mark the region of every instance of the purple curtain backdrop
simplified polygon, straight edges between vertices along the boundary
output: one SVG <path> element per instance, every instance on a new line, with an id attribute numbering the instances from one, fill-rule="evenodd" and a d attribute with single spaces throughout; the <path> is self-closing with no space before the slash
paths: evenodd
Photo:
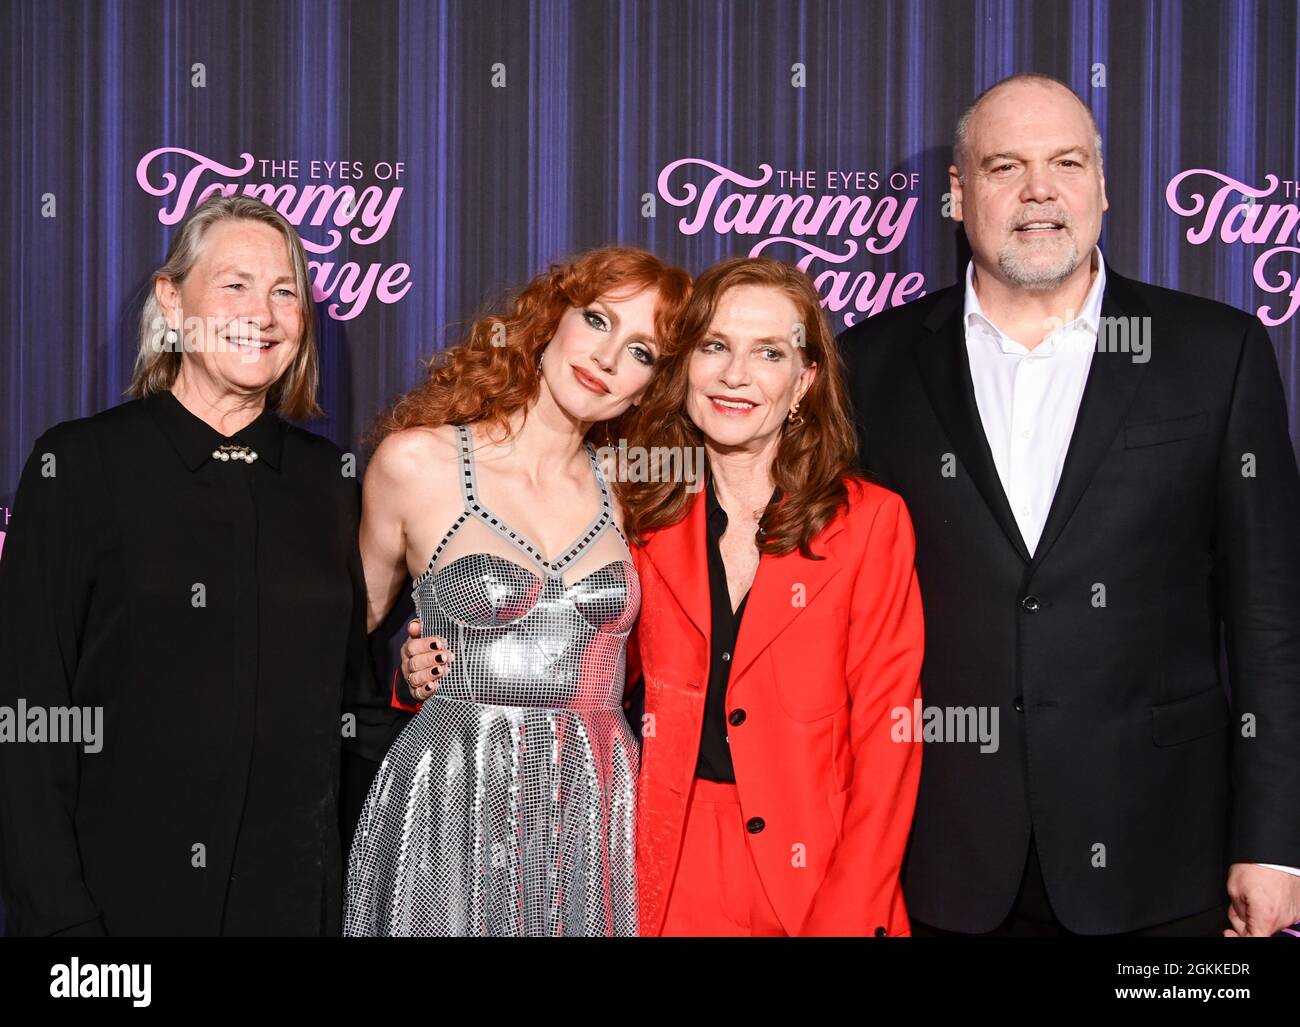
<path id="1" fill-rule="evenodd" d="M 0 505 L 7 509 L 31 443 L 48 425 L 120 402 L 131 372 L 138 300 L 174 229 L 159 219 L 177 195 L 151 196 L 137 180 L 142 157 L 161 148 L 179 148 L 234 168 L 248 152 L 257 162 L 246 176 L 205 173 L 198 184 L 348 185 L 338 174 L 308 175 L 311 160 L 404 164 L 400 180 L 354 182 L 402 191 L 383 236 L 362 244 L 349 239 L 318 259 L 365 268 L 410 265 L 404 297 L 388 304 L 373 295 L 346 320 L 322 316 L 323 400 L 328 416 L 311 426 L 352 450 L 380 407 L 421 375 L 420 359 L 456 339 L 464 320 L 559 256 L 612 241 L 646 246 L 697 271 L 718 258 L 750 251 L 773 233 L 681 229 L 698 208 L 674 208 L 658 190 L 661 170 L 681 158 L 703 159 L 752 179 L 761 169 L 822 172 L 815 188 L 782 188 L 775 176 L 759 193 L 858 194 L 828 184 L 825 170 L 916 174 L 915 208 L 900 243 L 886 254 L 858 251 L 842 265 L 813 258 L 809 271 L 922 273 L 928 290 L 956 279 L 959 235 L 942 211 L 950 133 L 957 114 L 979 89 L 1007 73 L 1033 68 L 1064 77 L 1092 103 L 1103 133 L 1110 202 L 1102 247 L 1122 273 L 1255 309 L 1266 303 L 1281 312 L 1287 297 L 1264 293 L 1252 272 L 1267 243 L 1188 242 L 1197 221 L 1171 210 L 1165 188 L 1180 171 L 1202 167 L 1262 189 L 1268 174 L 1300 179 L 1300 20 L 1293 2 L 867 2 L 425 2 L 14 2 L 0 12 L 6 46 L 3 183 L 9 216 L 0 299 L 14 327 L 0 343 Z M 1271 328 L 1293 412 L 1297 407 L 1296 321 Z M 152 186 L 195 167 L 192 158 L 164 153 L 143 172 Z M 670 193 L 709 181 L 708 171 L 683 167 L 669 181 Z M 261 161 L 300 161 L 298 177 L 263 175 Z M 805 239 L 843 257 L 850 237 L 813 234 Z M 778 240 L 761 252 L 796 261 L 808 251 Z M 1293 273 L 1300 262 L 1284 251 L 1261 274 Z M 302 235 L 321 244 L 329 225 L 304 224 Z M 1263 204 L 1289 202 L 1280 185 Z M 644 217 L 646 193 L 655 198 L 655 217 Z M 1186 203 L 1206 179 L 1182 187 Z"/>
<path id="2" fill-rule="evenodd" d="M 1014 71 L 1039 70 L 1066 79 L 1090 102 L 1102 130 L 1110 207 L 1101 245 L 1120 273 L 1219 299 L 1247 310 L 1267 309 L 1297 438 L 1297 330 L 1286 293 L 1300 265 L 1295 224 L 1286 224 L 1300 170 L 1300 18 L 1291 0 L 1028 2 L 1024 0 L 757 0 L 750 2 L 619 0 L 281 0 L 134 2 L 11 0 L 0 9 L 5 51 L 0 186 L 8 212 L 0 301 L 14 328 L 0 339 L 0 545 L 23 462 L 43 429 L 121 402 L 131 374 L 139 299 L 166 251 L 185 178 L 204 160 L 231 169 L 202 171 L 197 184 L 266 185 L 287 203 L 308 185 L 372 189 L 369 227 L 320 199 L 299 225 L 320 263 L 324 419 L 309 426 L 355 452 L 377 411 L 421 376 L 421 360 L 454 340 L 467 319 L 559 257 L 610 241 L 645 246 L 697 272 L 718 258 L 755 251 L 808 264 L 823 283 L 839 328 L 854 301 L 894 274 L 892 299 L 952 283 L 960 271 L 960 235 L 943 211 L 952 124 L 982 87 Z M 728 194 L 742 193 L 868 197 L 881 219 L 865 234 L 740 222 L 723 231 L 714 217 Z M 1236 239 L 1247 212 L 1224 216 L 1245 190 L 1279 221 L 1253 241 Z M 1180 215 L 1226 182 L 1234 191 L 1203 242 L 1204 216 Z M 729 178 L 701 220 L 701 201 L 675 206 L 720 174 Z M 830 172 L 879 176 L 867 186 L 830 182 Z M 353 295 L 336 281 L 340 270 L 370 284 Z M 1176 192 L 1170 181 L 1197 168 Z"/>

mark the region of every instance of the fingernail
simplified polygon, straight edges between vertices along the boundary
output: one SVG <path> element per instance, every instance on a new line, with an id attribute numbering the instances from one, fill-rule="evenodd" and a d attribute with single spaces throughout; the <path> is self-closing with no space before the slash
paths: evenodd
<path id="1" fill-rule="evenodd" d="M 437 640 L 431 642 L 430 648 L 433 650 L 437 650 L 439 648 L 439 644 Z"/>

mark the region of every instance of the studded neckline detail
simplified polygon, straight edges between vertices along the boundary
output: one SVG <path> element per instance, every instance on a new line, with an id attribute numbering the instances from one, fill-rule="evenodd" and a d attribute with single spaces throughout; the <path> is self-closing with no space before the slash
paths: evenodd
<path id="1" fill-rule="evenodd" d="M 608 488 L 595 451 L 589 442 L 585 446 L 600 492 L 600 510 L 579 537 L 554 561 L 544 559 L 540 550 L 524 535 L 513 528 L 484 504 L 478 496 L 474 462 L 472 452 L 472 431 L 467 425 L 456 425 L 461 453 L 461 486 L 467 514 L 476 516 L 521 550 L 549 576 L 559 576 L 568 565 L 578 558 L 585 549 L 598 538 L 612 521 L 612 506 Z"/>

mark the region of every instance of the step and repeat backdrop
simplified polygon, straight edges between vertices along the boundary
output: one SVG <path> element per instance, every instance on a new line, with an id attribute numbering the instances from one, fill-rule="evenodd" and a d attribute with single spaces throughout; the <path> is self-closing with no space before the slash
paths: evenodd
<path id="1" fill-rule="evenodd" d="M 1100 245 L 1110 266 L 1131 277 L 1216 298 L 1257 314 L 1269 328 L 1290 404 L 1293 441 L 1298 437 L 1297 315 L 1300 311 L 1300 19 L 1293 1 L 826 0 L 249 0 L 245 2 L 8 0 L 0 6 L 4 56 L 0 185 L 5 202 L 0 303 L 11 327 L 0 336 L 0 548 L 24 459 L 48 426 L 123 402 L 133 362 L 139 304 L 181 218 L 213 193 L 257 195 L 296 224 L 309 250 L 321 329 L 323 419 L 307 425 L 364 458 L 362 439 L 380 410 L 421 378 L 424 359 L 458 340 L 471 317 L 557 259 L 608 242 L 644 246 L 696 273 L 724 256 L 761 254 L 796 263 L 813 277 L 837 329 L 956 281 L 967 259 L 960 228 L 949 218 L 948 169 L 955 118 L 983 87 L 1016 71 L 1042 71 L 1068 81 L 1091 106 L 1102 133 L 1109 208 Z"/>
<path id="2" fill-rule="evenodd" d="M 422 360 L 455 341 L 473 314 L 563 255 L 610 242 L 645 246 L 695 272 L 723 256 L 758 253 L 797 263 L 814 277 L 835 326 L 840 327 L 953 282 L 965 264 L 961 229 L 947 217 L 950 140 L 956 116 L 984 86 L 1014 71 L 1040 70 L 1067 80 L 1092 106 L 1101 129 L 1110 206 L 1101 243 L 1109 264 L 1129 276 L 1217 298 L 1258 314 L 1270 328 L 1293 412 L 1298 404 L 1296 315 L 1300 307 L 1300 108 L 1300 22 L 1294 2 L 1016 2 L 965 0 L 690 2 L 686 0 L 469 0 L 150 2 L 11 0 L 0 7 L 6 97 L 0 172 L 6 204 L 0 299 L 11 327 L 0 339 L 0 531 L 7 521 L 22 464 L 38 434 L 54 423 L 121 403 L 133 361 L 138 304 L 179 220 L 212 193 L 258 195 L 297 225 L 310 253 L 321 326 L 324 419 L 309 426 L 353 451 L 383 405 L 422 376 Z M 784 201 L 807 198 L 809 214 L 790 217 Z"/>

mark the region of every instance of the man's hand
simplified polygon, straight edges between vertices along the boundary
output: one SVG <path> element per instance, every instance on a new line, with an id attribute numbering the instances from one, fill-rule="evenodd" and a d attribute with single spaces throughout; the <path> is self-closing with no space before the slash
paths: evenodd
<path id="1" fill-rule="evenodd" d="M 1300 921 L 1300 876 L 1250 863 L 1235 863 L 1230 866 L 1227 889 L 1231 902 L 1228 914 L 1232 929 L 1223 931 L 1225 937 L 1266 937 Z"/>

